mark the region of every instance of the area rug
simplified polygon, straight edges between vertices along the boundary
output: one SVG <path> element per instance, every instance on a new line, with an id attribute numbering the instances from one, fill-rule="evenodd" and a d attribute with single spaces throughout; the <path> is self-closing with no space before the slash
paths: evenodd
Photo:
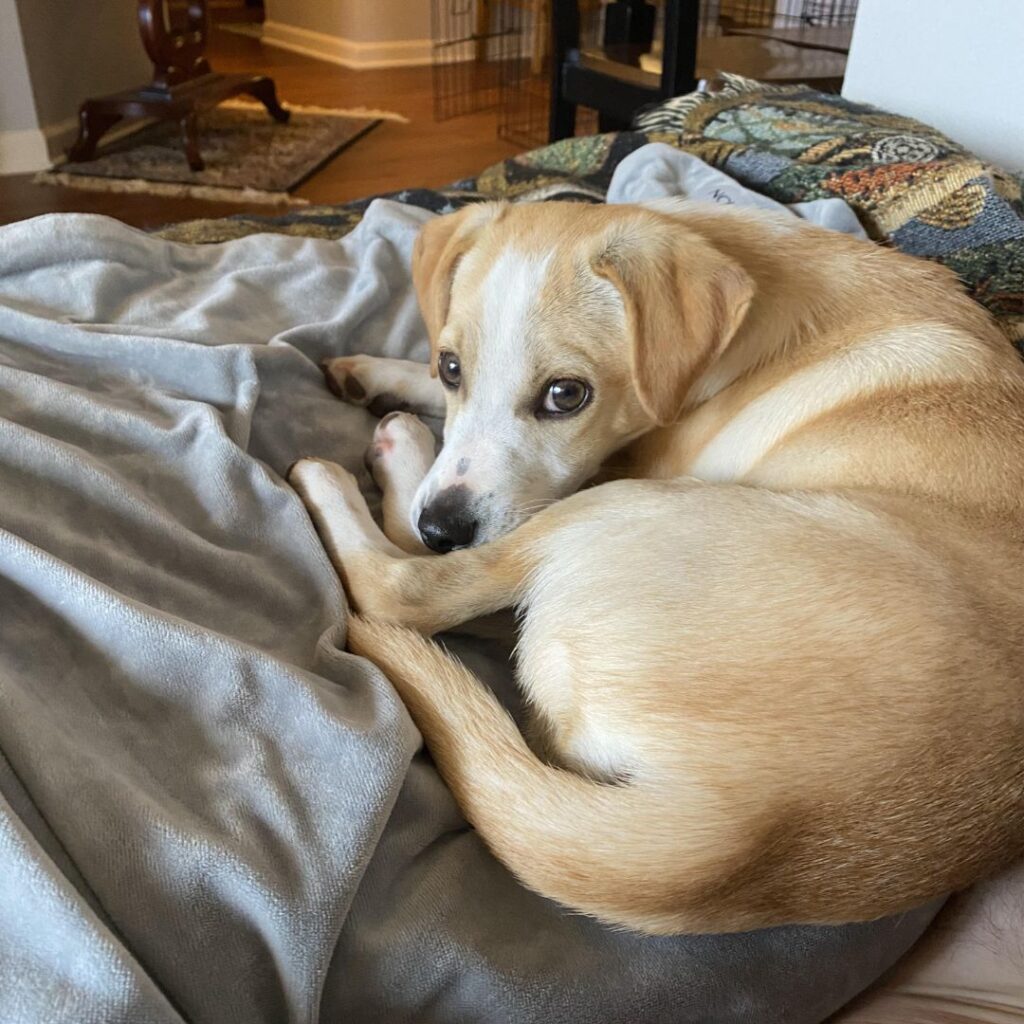
<path id="1" fill-rule="evenodd" d="M 172 122 L 157 122 L 101 147 L 97 158 L 88 162 L 64 163 L 35 177 L 38 183 L 114 192 L 129 192 L 230 201 L 302 205 L 306 202 L 289 194 L 322 166 L 384 120 L 406 120 L 391 112 L 361 109 L 343 110 L 288 106 L 293 115 L 285 125 L 272 120 L 261 105 L 232 100 L 206 112 L 200 118 L 200 147 L 207 168 L 199 172 L 190 171 L 183 151 L 178 126 Z"/>

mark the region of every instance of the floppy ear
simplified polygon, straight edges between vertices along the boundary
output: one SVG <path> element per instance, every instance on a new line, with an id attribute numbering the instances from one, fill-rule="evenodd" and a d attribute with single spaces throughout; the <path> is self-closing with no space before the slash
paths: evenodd
<path id="1" fill-rule="evenodd" d="M 643 219 L 617 226 L 593 262 L 595 272 L 617 286 L 624 303 L 634 385 L 642 407 L 658 425 L 672 424 L 681 414 L 688 391 L 695 378 L 724 350 L 741 324 L 754 295 L 754 282 L 741 266 L 682 225 L 662 218 Z"/>
<path id="2" fill-rule="evenodd" d="M 412 254 L 412 278 L 431 343 L 430 375 L 437 376 L 438 337 L 447 320 L 453 280 L 460 259 L 472 247 L 482 227 L 499 216 L 508 204 L 500 203 L 487 203 L 468 206 L 455 213 L 436 218 L 425 225 L 417 237 Z"/>

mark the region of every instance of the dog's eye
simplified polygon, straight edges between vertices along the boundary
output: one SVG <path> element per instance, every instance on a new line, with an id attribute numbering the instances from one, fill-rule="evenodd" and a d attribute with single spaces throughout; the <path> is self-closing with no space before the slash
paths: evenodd
<path id="1" fill-rule="evenodd" d="M 458 388 L 461 382 L 461 365 L 459 359 L 452 352 L 442 351 L 438 358 L 438 373 L 444 385 L 452 390 Z"/>
<path id="2" fill-rule="evenodd" d="M 586 404 L 592 394 L 587 384 L 582 381 L 574 379 L 558 379 L 549 384 L 543 396 L 541 407 L 541 412 L 546 415 L 563 415 L 576 412 Z"/>

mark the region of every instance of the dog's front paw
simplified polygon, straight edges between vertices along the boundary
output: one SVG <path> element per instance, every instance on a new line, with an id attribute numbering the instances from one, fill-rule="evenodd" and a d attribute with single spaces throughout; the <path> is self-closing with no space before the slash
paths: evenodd
<path id="1" fill-rule="evenodd" d="M 422 420 L 412 414 L 400 412 L 393 412 L 386 415 L 376 426 L 372 440 L 365 453 L 364 462 L 379 487 L 384 491 L 409 477 L 413 487 L 417 486 L 433 462 L 435 451 L 434 435 Z"/>
<path id="2" fill-rule="evenodd" d="M 364 362 L 365 357 L 353 356 L 328 359 L 320 364 L 328 389 L 339 398 L 353 405 L 367 406 L 372 397 L 367 389 L 366 370 L 364 366 L 361 380 L 360 363 Z"/>
<path id="3" fill-rule="evenodd" d="M 355 604 L 372 608 L 382 600 L 377 593 L 382 571 L 402 551 L 390 543 L 374 522 L 355 476 L 340 465 L 316 458 L 299 459 L 288 471 L 287 479 L 304 503 L 330 559 L 339 573 L 346 590 Z"/>
<path id="4" fill-rule="evenodd" d="M 332 527 L 347 542 L 346 547 L 359 548 L 367 546 L 368 528 L 365 521 L 370 517 L 366 502 L 359 491 L 359 484 L 349 471 L 336 463 L 320 459 L 300 459 L 289 468 L 286 478 L 296 491 L 318 527 Z"/>
<path id="5" fill-rule="evenodd" d="M 402 411 L 408 408 L 407 401 L 398 393 L 397 386 L 402 382 L 391 379 L 396 376 L 392 365 L 397 361 L 388 359 L 364 355 L 355 355 L 328 359 L 321 366 L 328 389 L 347 403 L 367 408 L 374 415 L 381 416 L 394 411 Z"/>

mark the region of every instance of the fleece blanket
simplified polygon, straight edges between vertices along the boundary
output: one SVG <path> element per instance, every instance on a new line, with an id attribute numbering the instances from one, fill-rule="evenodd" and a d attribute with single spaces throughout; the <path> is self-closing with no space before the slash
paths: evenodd
<path id="1" fill-rule="evenodd" d="M 0 228 L 0 1020 L 6 1024 L 384 1022 L 818 1023 L 875 978 L 914 942 L 937 908 L 845 928 L 791 927 L 740 935 L 654 939 L 609 930 L 524 890 L 490 855 L 461 817 L 389 684 L 371 664 L 344 653 L 345 598 L 302 505 L 280 475 L 299 454 L 319 455 L 358 468 L 375 420 L 327 394 L 316 364 L 326 356 L 358 351 L 425 358 L 426 340 L 410 287 L 409 260 L 415 234 L 430 212 L 381 200 L 340 242 L 263 234 L 204 248 L 174 243 L 92 215 L 53 215 Z M 503 693 L 510 683 L 505 652 L 469 637 L 451 638 L 455 651 Z"/>

